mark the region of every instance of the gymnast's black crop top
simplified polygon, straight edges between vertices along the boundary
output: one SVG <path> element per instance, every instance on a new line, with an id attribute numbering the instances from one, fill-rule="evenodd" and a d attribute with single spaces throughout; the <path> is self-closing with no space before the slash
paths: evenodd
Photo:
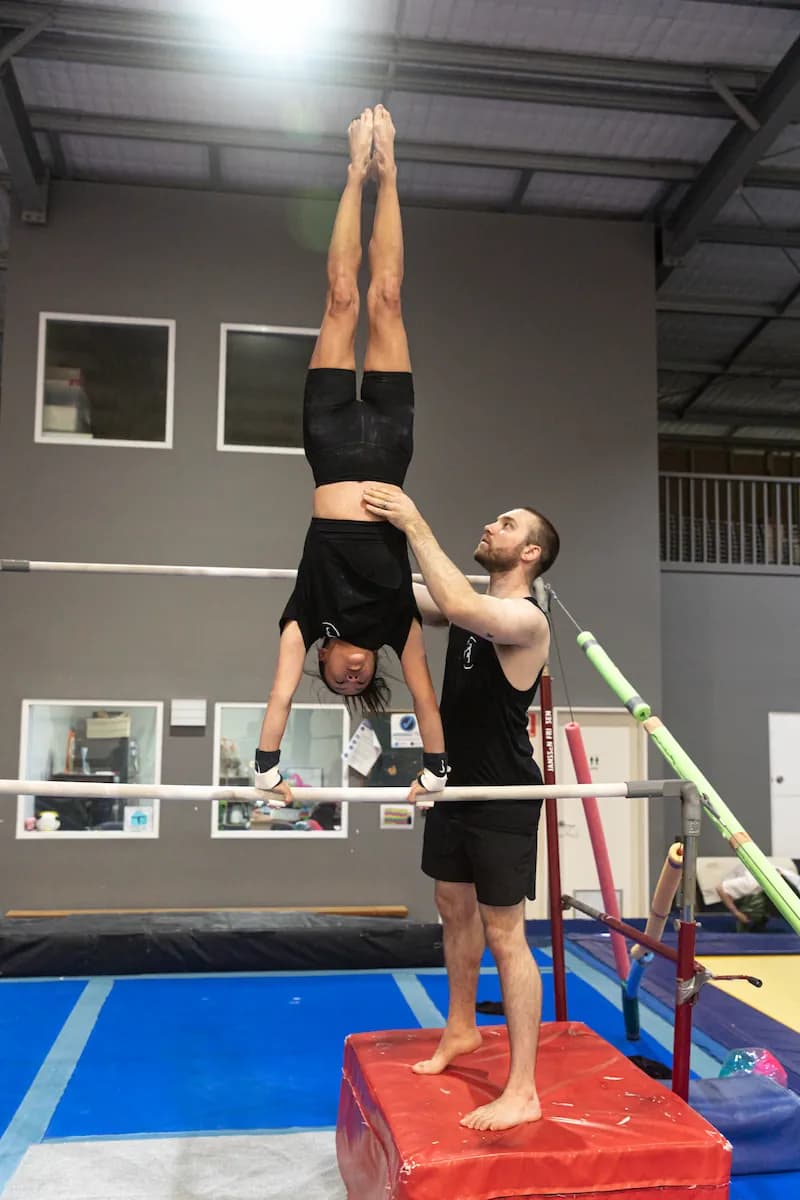
<path id="1" fill-rule="evenodd" d="M 298 622 L 306 648 L 321 638 L 338 638 L 364 649 L 378 650 L 386 644 L 402 655 L 413 619 L 422 621 L 413 596 L 411 575 L 405 534 L 385 522 L 359 521 L 312 518 L 306 537 L 295 588 L 280 619 L 281 630 L 290 619 Z"/>

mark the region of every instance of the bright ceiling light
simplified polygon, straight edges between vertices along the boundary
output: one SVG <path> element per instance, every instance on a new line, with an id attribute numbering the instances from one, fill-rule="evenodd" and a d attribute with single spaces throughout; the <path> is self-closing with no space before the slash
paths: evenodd
<path id="1" fill-rule="evenodd" d="M 323 35 L 331 24 L 332 0 L 227 0 L 224 4 L 219 2 L 208 5 L 214 21 L 218 24 L 226 39 L 245 49 L 268 55 L 300 54 Z"/>

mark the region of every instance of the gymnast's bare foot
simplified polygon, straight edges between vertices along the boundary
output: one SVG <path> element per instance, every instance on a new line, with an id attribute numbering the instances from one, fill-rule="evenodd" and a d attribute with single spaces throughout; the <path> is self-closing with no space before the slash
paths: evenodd
<path id="1" fill-rule="evenodd" d="M 370 171 L 373 136 L 373 111 L 366 107 L 360 115 L 351 122 L 348 128 L 348 135 L 350 150 L 352 172 L 364 180 Z"/>
<path id="2" fill-rule="evenodd" d="M 395 129 L 390 113 L 382 104 L 378 104 L 373 111 L 373 154 L 372 163 L 373 173 L 377 175 L 378 181 L 382 182 L 385 178 L 395 178 L 397 171 L 394 152 Z"/>
<path id="3" fill-rule="evenodd" d="M 476 1026 L 471 1030 L 467 1030 L 457 1033 L 448 1031 L 446 1027 L 438 1046 L 433 1056 L 429 1059 L 417 1063 L 411 1068 L 416 1074 L 440 1074 L 457 1056 L 473 1052 L 482 1046 L 482 1037 Z"/>
<path id="4" fill-rule="evenodd" d="M 478 1130 L 505 1130 L 527 1122 L 534 1122 L 542 1119 L 541 1107 L 537 1092 L 533 1089 L 521 1094 L 505 1092 L 495 1100 L 468 1113 L 460 1120 L 460 1125 Z"/>

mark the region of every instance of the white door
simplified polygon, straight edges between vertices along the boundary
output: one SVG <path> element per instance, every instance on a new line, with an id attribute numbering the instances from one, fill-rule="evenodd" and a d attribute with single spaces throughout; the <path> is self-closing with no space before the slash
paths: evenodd
<path id="1" fill-rule="evenodd" d="M 800 857 L 800 713 L 769 713 L 769 736 L 772 855 L 777 856 Z"/>
<path id="2" fill-rule="evenodd" d="M 598 802 L 621 911 L 624 917 L 646 916 L 649 909 L 648 848 L 648 813 L 646 800 L 601 798 Z M 575 721 L 580 725 L 593 780 L 600 783 L 647 778 L 647 734 L 624 709 L 581 708 L 573 710 Z M 595 863 L 581 799 L 558 801 L 562 891 L 602 909 Z M 569 709 L 557 708 L 554 712 L 556 735 L 556 776 L 559 784 L 574 782 L 575 776 L 564 727 L 573 719 Z M 527 917 L 544 918 L 548 913 L 545 826 L 543 813 L 540 830 L 537 900 L 528 905 Z M 537 745 L 537 761 L 541 762 L 540 751 Z"/>

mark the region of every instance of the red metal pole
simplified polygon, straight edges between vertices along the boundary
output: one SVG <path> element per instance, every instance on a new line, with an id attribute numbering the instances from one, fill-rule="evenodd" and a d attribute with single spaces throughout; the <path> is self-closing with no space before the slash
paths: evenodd
<path id="1" fill-rule="evenodd" d="M 696 922 L 680 920 L 678 924 L 678 962 L 676 974 L 676 995 L 673 1058 L 672 1090 L 684 1100 L 688 1100 L 692 1027 L 692 1008 L 696 997 L 687 994 L 694 977 L 695 960 Z"/>
<path id="2" fill-rule="evenodd" d="M 561 903 L 561 883 L 557 800 L 548 798 L 545 802 L 549 899 L 552 942 L 553 973 L 556 1021 L 567 1021 L 566 974 L 562 908 Z M 546 667 L 542 675 L 540 686 L 543 752 L 543 779 L 545 784 L 556 784 L 555 762 L 555 741 L 552 705 L 552 687 L 549 673 Z"/>
<path id="3" fill-rule="evenodd" d="M 574 897 L 564 896 L 564 900 L 568 907 L 573 907 L 633 941 L 637 942 L 655 954 L 678 964 L 679 960 L 678 950 L 666 945 L 642 931 L 606 913 L 601 912 L 588 905 L 577 901 Z M 693 962 L 694 972 L 704 972 L 705 968 L 699 962 Z M 748 978 L 743 976 L 736 978 Z"/>

